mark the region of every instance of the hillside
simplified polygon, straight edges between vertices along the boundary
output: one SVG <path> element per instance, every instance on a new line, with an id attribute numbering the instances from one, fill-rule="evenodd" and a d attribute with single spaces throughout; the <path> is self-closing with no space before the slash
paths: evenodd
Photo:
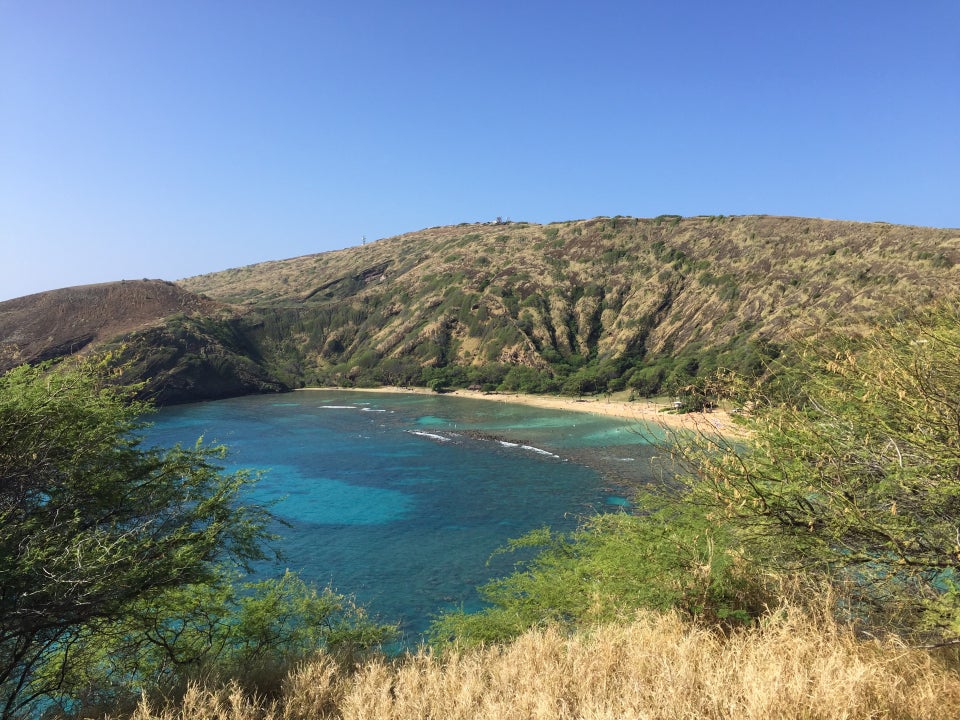
<path id="1" fill-rule="evenodd" d="M 177 332 L 185 323 L 192 324 L 194 319 L 205 318 L 219 325 L 236 314 L 235 310 L 221 303 L 195 295 L 170 282 L 155 280 L 141 280 L 99 284 L 48 291 L 0 303 L 0 373 L 24 362 L 33 363 L 111 346 L 123 350 L 124 357 L 131 365 L 126 374 L 131 381 L 146 380 L 144 395 L 165 403 L 224 397 L 286 388 L 248 358 L 250 351 L 239 339 L 216 337 L 200 332 Z"/>
<path id="2" fill-rule="evenodd" d="M 143 281 L 55 291 L 0 303 L 0 361 L 3 367 L 106 345 L 122 351 L 131 377 L 150 378 L 150 394 L 161 402 L 178 402 L 311 384 L 446 384 L 579 393 L 632 389 L 641 394 L 672 390 L 721 364 L 752 372 L 785 343 L 837 323 L 853 332 L 875 318 L 912 310 L 956 293 L 960 276 L 960 231 L 784 217 L 660 217 L 651 219 L 603 218 L 541 225 L 507 222 L 432 228 L 342 250 L 242 267 L 168 283 Z"/>
<path id="3" fill-rule="evenodd" d="M 176 312 L 213 313 L 220 304 L 196 296 L 171 283 L 154 280 L 143 280 L 99 284 L 54 290 L 22 297 L 0 303 L 0 368 L 4 369 L 25 361 L 33 362 L 82 351 L 87 346 L 148 326 Z"/>
<path id="4" fill-rule="evenodd" d="M 183 280 L 183 288 L 249 309 L 260 325 L 253 333 L 288 381 L 348 383 L 418 383 L 437 377 L 456 383 L 502 383 L 508 368 L 522 366 L 532 371 L 512 374 L 506 382 L 524 389 L 564 389 L 571 393 L 635 387 L 642 391 L 682 381 L 721 361 L 749 366 L 776 344 L 810 334 L 829 323 L 841 323 L 852 331 L 878 316 L 920 306 L 956 291 L 960 258 L 960 231 L 794 218 L 667 216 L 653 219 L 607 218 L 550 224 L 494 223 L 434 228 L 339 251 L 250 266 Z M 468 371 L 422 371 L 421 368 L 468 367 Z"/>

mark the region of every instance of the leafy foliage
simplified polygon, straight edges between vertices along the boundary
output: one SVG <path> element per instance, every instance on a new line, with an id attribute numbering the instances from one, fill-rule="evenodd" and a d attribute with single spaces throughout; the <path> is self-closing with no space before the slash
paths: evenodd
<path id="1" fill-rule="evenodd" d="M 775 381 L 745 389 L 751 438 L 748 448 L 706 438 L 686 456 L 695 463 L 691 480 L 692 500 L 708 507 L 716 521 L 735 524 L 751 555 L 774 569 L 817 571 L 844 585 L 853 603 L 847 610 L 856 619 L 904 632 L 929 631 L 948 636 L 960 635 L 960 604 L 955 590 L 960 561 L 960 322 L 954 309 L 942 308 L 911 320 L 879 327 L 865 339 L 853 341 L 839 335 L 806 348 L 797 366 L 782 368 Z"/>
<path id="2" fill-rule="evenodd" d="M 328 588 L 321 591 L 304 583 L 296 574 L 288 571 L 282 577 L 239 584 L 225 573 L 214 582 L 174 588 L 154 600 L 132 602 L 123 615 L 87 628 L 68 645 L 61 646 L 40 671 L 64 673 L 60 684 L 72 692 L 57 697 L 65 711 L 78 705 L 88 712 L 97 708 L 108 712 L 137 701 L 141 694 L 169 699 L 181 695 L 193 681 L 232 682 L 248 692 L 262 696 L 276 694 L 289 671 L 322 649 L 345 658 L 355 658 L 393 638 L 395 627 L 374 622 L 350 600 Z"/>
<path id="3" fill-rule="evenodd" d="M 762 592 L 746 571 L 728 533 L 706 522 L 694 507 L 672 503 L 641 515 L 609 514 L 592 517 L 571 534 L 557 534 L 544 527 L 511 542 L 503 552 L 536 549 L 533 559 L 521 561 L 515 573 L 484 585 L 480 593 L 491 606 L 474 614 L 459 612 L 442 615 L 431 626 L 431 636 L 437 644 L 452 641 L 465 645 L 507 641 L 532 628 L 558 624 L 573 627 L 606 622 L 627 616 L 636 609 L 678 609 L 689 617 L 727 625 L 747 622 L 760 612 Z"/>
<path id="4" fill-rule="evenodd" d="M 255 478 L 244 472 L 223 475 L 216 461 L 223 456 L 224 448 L 203 446 L 165 450 L 142 448 L 138 434 L 146 406 L 129 398 L 136 388 L 120 388 L 106 382 L 103 366 L 87 361 L 54 368 L 21 366 L 0 377 L 0 718 L 10 718 L 59 698 L 74 710 L 95 676 L 101 692 L 127 691 L 184 669 L 222 660 L 237 667 L 267 652 L 281 651 L 273 642 L 296 636 L 309 645 L 319 638 L 290 632 L 292 617 L 308 620 L 335 615 L 324 611 L 334 598 L 311 595 L 290 578 L 238 594 L 229 581 L 265 555 L 269 514 L 265 508 L 243 503 L 243 491 Z M 264 613 L 285 605 L 280 630 L 264 621 Z M 342 633 L 328 623 L 322 637 L 333 640 Z"/>

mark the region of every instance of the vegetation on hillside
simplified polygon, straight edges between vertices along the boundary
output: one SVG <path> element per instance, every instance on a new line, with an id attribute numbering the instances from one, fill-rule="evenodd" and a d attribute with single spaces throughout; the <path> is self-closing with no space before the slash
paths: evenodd
<path id="1" fill-rule="evenodd" d="M 539 225 L 524 223 L 475 224 L 430 229 L 345 250 L 235 269 L 180 281 L 186 289 L 244 307 L 243 330 L 273 373 L 288 384 L 467 386 L 528 392 L 596 393 L 631 390 L 640 395 L 673 393 L 724 368 L 754 374 L 796 338 L 809 337 L 833 322 L 856 334 L 883 315 L 915 309 L 954 292 L 960 255 L 959 231 L 794 218 L 665 216 L 648 220 L 620 217 Z"/>
<path id="2" fill-rule="evenodd" d="M 193 402 L 258 393 L 282 392 L 290 388 L 264 368 L 264 360 L 256 347 L 247 337 L 241 322 L 231 316 L 195 315 L 176 313 L 159 325 L 124 336 L 123 341 L 110 346 L 114 365 L 123 368 L 124 375 L 141 379 L 137 395 L 159 405 Z"/>
<path id="3" fill-rule="evenodd" d="M 786 217 L 661 217 L 649 219 L 610 217 L 543 225 L 503 222 L 432 228 L 343 250 L 238 268 L 172 283 L 137 281 L 59 290 L 0 303 L 0 371 L 18 364 L 110 347 L 123 355 L 149 398 L 164 404 L 281 390 L 304 385 L 466 387 L 575 395 L 627 391 L 637 396 L 672 393 L 700 384 L 720 367 L 753 376 L 796 339 L 814 336 L 832 324 L 856 335 L 882 316 L 924 307 L 955 292 L 960 264 L 960 231 Z"/>
<path id="4" fill-rule="evenodd" d="M 97 284 L 54 290 L 0 302 L 0 373 L 26 362 L 34 363 L 80 352 L 108 341 L 112 338 L 157 323 L 175 313 L 215 316 L 226 311 L 221 304 L 197 296 L 170 282 L 155 280 L 139 280 Z"/>

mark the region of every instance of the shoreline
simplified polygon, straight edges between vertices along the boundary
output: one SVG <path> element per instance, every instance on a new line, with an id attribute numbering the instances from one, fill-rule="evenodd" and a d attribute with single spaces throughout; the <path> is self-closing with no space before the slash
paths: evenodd
<path id="1" fill-rule="evenodd" d="M 663 405 L 649 400 L 629 401 L 605 397 L 573 398 L 549 395 L 538 395 L 507 392 L 486 392 L 474 390 L 455 389 L 441 395 L 573 412 L 583 412 L 646 423 L 670 430 L 681 430 L 730 436 L 743 435 L 727 411 L 716 409 L 710 412 L 695 412 L 680 414 L 663 411 Z M 321 390 L 329 391 L 437 395 L 434 391 L 427 388 L 387 386 L 378 388 L 348 388 L 330 386 L 299 388 L 304 391 Z"/>

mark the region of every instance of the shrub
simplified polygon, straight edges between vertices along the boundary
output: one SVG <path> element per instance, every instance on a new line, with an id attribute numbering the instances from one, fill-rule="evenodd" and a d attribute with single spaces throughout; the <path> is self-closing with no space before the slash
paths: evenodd
<path id="1" fill-rule="evenodd" d="M 957 529 L 960 524 L 960 382 L 960 321 L 953 309 L 942 308 L 910 320 L 877 327 L 864 339 L 854 340 L 838 335 L 804 347 L 796 366 L 779 365 L 779 371 L 768 383 L 740 385 L 736 396 L 749 403 L 749 445 L 706 441 L 692 453 L 696 463 L 690 476 L 692 500 L 712 507 L 715 515 L 739 527 L 752 555 L 774 570 L 813 569 L 848 589 L 853 599 L 845 611 L 861 621 L 899 632 L 926 632 L 938 637 L 960 637 L 960 595 L 956 591 L 960 557 Z"/>
<path id="2" fill-rule="evenodd" d="M 502 552 L 534 549 L 540 551 L 532 560 L 519 562 L 517 572 L 484 585 L 480 590 L 490 607 L 477 613 L 454 612 L 439 617 L 431 627 L 430 636 L 439 645 L 451 640 L 465 646 L 509 640 L 534 627 L 556 624 L 577 627 L 615 619 L 636 609 L 675 609 L 689 617 L 726 625 L 743 624 L 762 611 L 762 591 L 747 573 L 727 531 L 708 522 L 694 507 L 679 504 L 668 507 L 650 507 L 644 515 L 612 514 L 594 516 L 571 534 L 558 534 L 544 528 L 512 541 Z"/>
<path id="3" fill-rule="evenodd" d="M 40 704 L 83 710 L 84 701 L 110 704 L 153 683 L 163 683 L 189 669 L 214 666 L 230 656 L 234 669 L 268 653 L 284 653 L 280 639 L 292 635 L 265 631 L 266 614 L 250 615 L 272 598 L 288 600 L 314 619 L 320 614 L 316 599 L 288 577 L 250 597 L 237 595 L 231 581 L 254 561 L 265 557 L 267 509 L 244 502 L 244 489 L 256 479 L 246 472 L 223 474 L 215 462 L 225 454 L 222 447 L 144 449 L 138 434 L 147 405 L 130 400 L 136 389 L 109 385 L 106 366 L 90 360 L 58 366 L 18 367 L 0 378 L 0 719 L 32 714 Z M 319 625 L 309 640 L 334 638 Z"/>

